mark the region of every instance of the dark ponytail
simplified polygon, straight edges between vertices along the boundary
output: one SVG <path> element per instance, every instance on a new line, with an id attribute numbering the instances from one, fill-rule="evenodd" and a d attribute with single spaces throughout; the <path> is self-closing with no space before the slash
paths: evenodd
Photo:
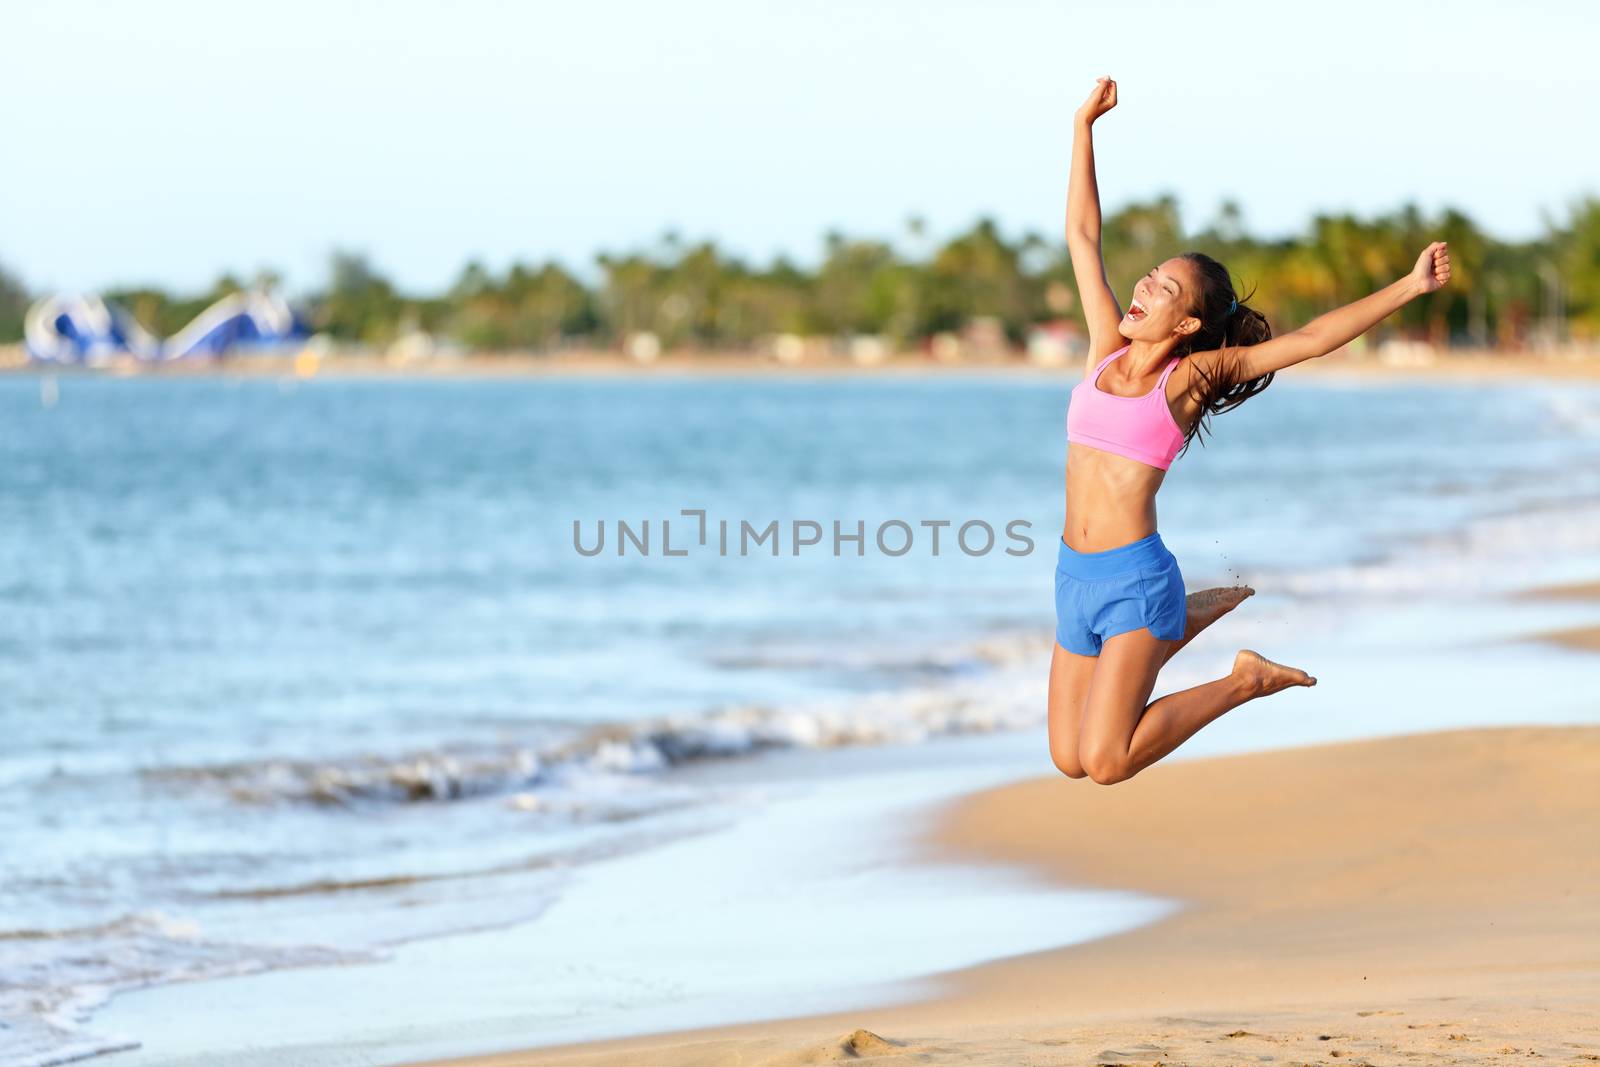
<path id="1" fill-rule="evenodd" d="M 1172 354 L 1186 357 L 1193 352 L 1216 350 L 1220 352 L 1215 375 L 1195 364 L 1189 391 L 1201 410 L 1186 435 L 1181 455 L 1201 432 L 1208 417 L 1232 409 L 1266 388 L 1275 375 L 1271 372 L 1249 379 L 1242 377 L 1243 358 L 1238 348 L 1259 344 L 1271 338 L 1271 328 L 1264 315 L 1246 304 L 1245 300 L 1236 296 L 1227 267 L 1204 253 L 1192 251 L 1181 255 L 1192 264 L 1200 281 L 1199 298 L 1190 313 L 1201 320 L 1201 328 L 1180 341 Z"/>

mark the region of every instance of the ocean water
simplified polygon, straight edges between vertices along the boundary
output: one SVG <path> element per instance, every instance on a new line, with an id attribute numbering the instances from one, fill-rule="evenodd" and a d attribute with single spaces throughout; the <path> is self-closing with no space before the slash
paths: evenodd
<path id="1" fill-rule="evenodd" d="M 851 751 L 1012 730 L 1042 732 L 1069 377 L 948 377 L 553 379 L 508 381 L 63 379 L 53 392 L 29 376 L 0 380 L 0 1056 L 0 1062 L 45 1064 L 138 1041 L 97 1031 L 93 1011 L 117 992 L 194 979 L 381 958 L 416 939 L 537 922 L 552 908 L 571 909 L 589 866 L 689 843 L 750 817 L 751 794 L 693 771 L 779 749 Z M 1385 598 L 1408 606 L 1405 640 L 1417 643 L 1417 603 L 1439 598 L 1439 641 L 1495 640 L 1572 610 L 1558 606 L 1463 616 L 1450 597 L 1501 593 L 1600 554 L 1600 388 L 1568 383 L 1370 384 L 1285 381 L 1215 422 L 1216 438 L 1177 461 L 1160 496 L 1161 529 L 1192 589 L 1245 579 L 1260 589 L 1258 634 L 1292 642 L 1335 641 L 1350 606 Z"/>

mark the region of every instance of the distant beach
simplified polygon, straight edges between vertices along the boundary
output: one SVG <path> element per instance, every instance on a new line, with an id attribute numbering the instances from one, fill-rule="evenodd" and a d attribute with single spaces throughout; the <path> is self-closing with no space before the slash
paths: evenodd
<path id="1" fill-rule="evenodd" d="M 920 352 L 900 352 L 872 362 L 858 362 L 843 357 L 785 362 L 763 353 L 671 351 L 649 361 L 638 361 L 612 349 L 540 353 L 515 352 L 402 359 L 375 353 L 346 352 L 309 359 L 295 355 L 236 355 L 218 360 L 194 360 L 154 365 L 127 359 L 90 369 L 30 363 L 19 347 L 0 348 L 0 373 L 137 375 L 165 377 L 211 376 L 332 377 L 406 376 L 424 378 L 468 378 L 578 376 L 777 375 L 901 375 L 981 373 L 1056 376 L 1080 373 L 1080 361 L 1039 362 L 1022 357 L 945 361 Z M 1493 350 L 1422 350 L 1384 359 L 1370 352 L 1338 351 L 1280 373 L 1279 380 L 1350 376 L 1376 380 L 1501 380 L 1525 377 L 1585 381 L 1600 379 L 1600 352 L 1578 347 L 1560 351 Z"/>

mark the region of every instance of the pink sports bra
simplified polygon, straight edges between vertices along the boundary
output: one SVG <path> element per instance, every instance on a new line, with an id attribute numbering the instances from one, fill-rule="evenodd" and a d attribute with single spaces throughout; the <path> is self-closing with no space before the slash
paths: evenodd
<path id="1" fill-rule="evenodd" d="M 1139 397 L 1122 397 L 1099 390 L 1097 382 L 1102 370 L 1132 345 L 1125 345 L 1101 361 L 1090 375 L 1072 389 L 1067 416 L 1068 440 L 1167 470 L 1184 443 L 1184 434 L 1173 419 L 1164 386 L 1182 357 L 1174 357 L 1161 374 L 1158 384 L 1151 392 Z"/>

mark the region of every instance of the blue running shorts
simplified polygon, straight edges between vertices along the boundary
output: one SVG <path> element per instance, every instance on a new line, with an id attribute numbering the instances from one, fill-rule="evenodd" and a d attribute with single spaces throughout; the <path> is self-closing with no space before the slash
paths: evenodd
<path id="1" fill-rule="evenodd" d="M 1103 640 L 1116 634 L 1147 627 L 1155 637 L 1173 641 L 1184 637 L 1186 618 L 1185 587 L 1178 563 L 1156 532 L 1142 539 L 1102 552 L 1080 553 L 1061 541 L 1056 572 L 1056 642 L 1067 650 L 1085 656 L 1099 656 Z"/>

